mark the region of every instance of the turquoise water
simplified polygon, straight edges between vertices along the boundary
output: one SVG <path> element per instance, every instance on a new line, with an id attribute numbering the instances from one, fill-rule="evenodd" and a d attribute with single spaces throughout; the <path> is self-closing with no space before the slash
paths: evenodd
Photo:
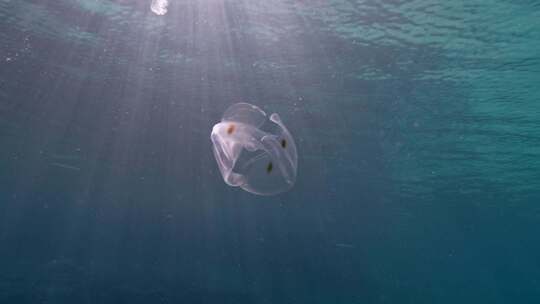
<path id="1" fill-rule="evenodd" d="M 170 0 L 165 15 L 152 13 L 150 0 L 0 0 L 0 281 L 0 303 L 502 303 L 537 303 L 540 296 L 540 1 L 404 1 Z M 210 132 L 229 105 L 248 101 L 269 113 L 278 112 L 295 139 L 298 150 L 298 174 L 295 187 L 282 195 L 259 197 L 225 184 L 212 154 Z"/>

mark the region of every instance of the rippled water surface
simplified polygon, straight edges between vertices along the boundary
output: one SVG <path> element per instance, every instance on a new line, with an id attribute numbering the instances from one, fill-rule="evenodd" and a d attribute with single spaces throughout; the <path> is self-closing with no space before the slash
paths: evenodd
<path id="1" fill-rule="evenodd" d="M 0 303 L 479 303 L 537 303 L 540 297 L 540 1 L 514 1 L 356 0 L 0 0 Z M 211 151 L 210 131 L 230 104 L 247 101 L 281 117 L 295 138 L 298 149 L 298 176 L 295 188 L 280 196 L 258 197 L 224 184 Z"/>

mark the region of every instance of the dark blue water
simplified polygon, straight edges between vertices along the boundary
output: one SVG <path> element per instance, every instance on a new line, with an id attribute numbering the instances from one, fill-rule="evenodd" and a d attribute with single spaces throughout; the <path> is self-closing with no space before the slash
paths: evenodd
<path id="1" fill-rule="evenodd" d="M 149 10 L 152 0 L 0 0 L 0 303 L 326 303 L 539 303 L 540 291 L 540 1 L 330 0 L 170 0 L 167 12 L 160 16 Z M 298 178 L 294 189 L 273 197 L 256 196 L 224 184 L 212 154 L 209 132 L 230 104 L 245 101 L 279 114 L 295 138 L 298 149 Z"/>

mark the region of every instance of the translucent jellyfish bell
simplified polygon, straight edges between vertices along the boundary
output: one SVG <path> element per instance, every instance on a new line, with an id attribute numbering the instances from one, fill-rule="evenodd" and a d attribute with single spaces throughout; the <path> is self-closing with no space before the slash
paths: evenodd
<path id="1" fill-rule="evenodd" d="M 276 112 L 268 117 L 266 113 L 256 106 L 246 103 L 237 103 L 228 108 L 223 115 L 222 121 L 214 126 L 211 135 L 214 154 L 219 168 L 225 182 L 231 186 L 237 186 L 249 192 L 260 195 L 271 195 L 283 192 L 291 188 L 295 184 L 297 168 L 297 152 L 294 140 Z"/>

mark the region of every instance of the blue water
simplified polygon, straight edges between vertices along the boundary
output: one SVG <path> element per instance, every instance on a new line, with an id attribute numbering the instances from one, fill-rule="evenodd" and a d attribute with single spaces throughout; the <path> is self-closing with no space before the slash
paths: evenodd
<path id="1" fill-rule="evenodd" d="M 540 1 L 339 0 L 171 0 L 165 15 L 152 13 L 150 0 L 0 0 L 0 303 L 310 303 L 539 303 L 540 291 Z M 225 184 L 211 152 L 210 131 L 228 106 L 237 102 L 251 102 L 269 113 L 278 112 L 295 139 L 299 151 L 297 184 L 287 193 L 270 197 L 256 196 Z"/>

